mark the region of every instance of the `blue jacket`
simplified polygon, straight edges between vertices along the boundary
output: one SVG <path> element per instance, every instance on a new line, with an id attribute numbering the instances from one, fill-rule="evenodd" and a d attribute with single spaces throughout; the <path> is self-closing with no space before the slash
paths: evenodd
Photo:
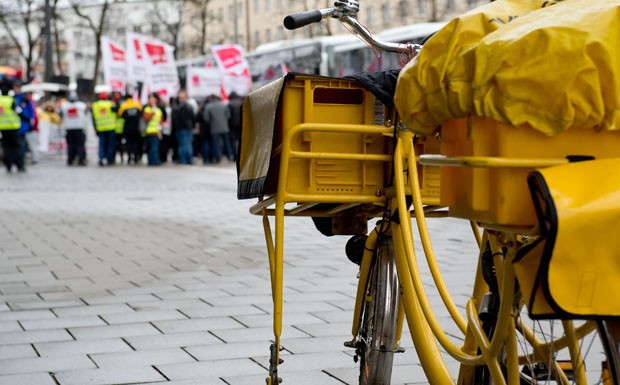
<path id="1" fill-rule="evenodd" d="M 31 126 L 30 121 L 35 118 L 35 111 L 32 103 L 25 94 L 15 94 L 14 98 L 17 105 L 21 106 L 23 113 L 21 122 L 21 126 L 18 131 L 19 134 L 25 134 L 31 130 Z"/>

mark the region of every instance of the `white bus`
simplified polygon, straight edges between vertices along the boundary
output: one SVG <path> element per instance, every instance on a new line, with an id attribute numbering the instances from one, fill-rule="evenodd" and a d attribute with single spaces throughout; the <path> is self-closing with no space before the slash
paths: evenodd
<path id="1" fill-rule="evenodd" d="M 398 54 L 383 52 L 379 54 L 372 51 L 370 47 L 365 43 L 359 40 L 352 43 L 338 46 L 334 48 L 332 60 L 329 75 L 338 77 L 347 76 L 358 72 L 369 71 L 381 71 L 392 69 L 402 68 L 404 64 Z M 420 44 L 447 23 L 436 22 L 438 23 L 423 23 L 410 25 L 386 30 L 376 35 L 380 40 L 391 42 Z"/>
<path id="2" fill-rule="evenodd" d="M 284 71 L 288 71 L 327 76 L 332 72 L 329 67 L 335 48 L 343 44 L 349 44 L 358 40 L 355 36 L 348 34 L 344 35 L 323 36 L 311 39 L 293 40 L 284 40 L 261 45 L 254 51 L 247 54 L 254 85 L 258 87 L 282 76 Z"/>

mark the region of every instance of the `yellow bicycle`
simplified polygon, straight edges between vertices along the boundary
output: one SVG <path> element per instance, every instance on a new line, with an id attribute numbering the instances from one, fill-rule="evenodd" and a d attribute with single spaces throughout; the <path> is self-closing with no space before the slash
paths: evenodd
<path id="1" fill-rule="evenodd" d="M 570 182 L 581 183 L 596 174 L 593 170 L 620 165 L 614 159 L 572 163 L 569 155 L 577 153 L 599 158 L 612 158 L 620 147 L 620 134 L 569 131 L 560 138 L 550 138 L 523 127 L 508 127 L 487 119 L 472 117 L 447 122 L 433 135 L 419 137 L 400 124 L 394 107 L 386 107 L 357 81 L 304 75 L 290 75 L 254 94 L 245 101 L 243 111 L 244 124 L 239 169 L 241 198 L 259 197 L 250 213 L 262 216 L 268 250 L 274 306 L 274 338 L 267 384 L 278 384 L 282 325 L 282 292 L 284 249 L 284 221 L 287 216 L 310 216 L 324 233 L 353 235 L 347 246 L 347 256 L 360 266 L 351 340 L 344 345 L 353 349 L 360 364 L 359 384 L 379 385 L 390 384 L 393 356 L 398 353 L 403 326 L 406 321 L 429 384 L 620 384 L 620 324 L 612 313 L 604 313 L 605 304 L 590 304 L 603 308 L 603 316 L 590 316 L 578 309 L 587 298 L 575 298 L 563 285 L 555 296 L 547 292 L 551 284 L 537 273 L 543 265 L 550 274 L 556 267 L 548 260 L 564 231 L 566 209 L 550 201 L 544 186 L 553 183 L 555 190 L 578 196 Z M 446 288 L 428 232 L 426 218 L 449 216 L 469 219 L 479 248 L 477 271 L 471 295 L 461 311 Z M 335 7 L 286 17 L 285 24 L 290 30 L 329 17 L 337 18 L 376 49 L 414 56 L 420 46 L 379 42 L 355 19 L 360 6 L 354 0 L 336 1 Z M 462 336 L 462 344 L 456 344 L 445 332 L 431 306 L 415 253 L 413 232 L 416 226 L 435 288 Z M 578 276 L 564 274 L 562 282 L 569 286 L 594 285 L 595 278 L 584 274 L 578 283 L 570 280 Z M 519 153 L 486 151 L 498 143 L 529 149 Z M 377 217 L 376 227 L 368 233 L 367 222 Z M 458 373 L 451 372 L 451 362 L 459 363 Z M 275 216 L 275 237 L 268 218 Z"/>

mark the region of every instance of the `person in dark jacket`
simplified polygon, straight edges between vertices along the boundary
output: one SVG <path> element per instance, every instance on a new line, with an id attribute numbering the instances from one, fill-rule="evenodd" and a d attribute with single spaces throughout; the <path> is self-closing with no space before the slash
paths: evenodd
<path id="1" fill-rule="evenodd" d="M 27 119 L 21 107 L 12 96 L 4 95 L 0 95 L 0 131 L 2 136 L 3 160 L 5 166 L 8 173 L 12 172 L 12 165 L 16 166 L 19 172 L 24 172 L 25 168 L 23 162 L 23 158 L 19 155 L 21 150 L 18 133 L 22 120 Z"/>
<path id="2" fill-rule="evenodd" d="M 231 144 L 233 148 L 234 159 L 238 159 L 239 144 L 241 136 L 241 130 L 242 116 L 241 109 L 243 101 L 241 97 L 235 92 L 232 92 L 230 96 L 228 107 L 230 112 L 229 125 Z"/>
<path id="3" fill-rule="evenodd" d="M 26 157 L 27 145 L 26 135 L 31 131 L 35 123 L 35 110 L 33 104 L 27 94 L 21 92 L 21 81 L 17 80 L 13 83 L 14 99 L 17 105 L 21 107 L 22 111 L 21 120 L 21 125 L 18 131 L 19 143 L 20 143 L 19 162 L 22 166 L 19 171 L 23 171 Z"/>
<path id="4" fill-rule="evenodd" d="M 229 126 L 230 112 L 227 105 L 224 104 L 218 96 L 213 95 L 211 98 L 212 100 L 203 111 L 203 118 L 210 126 L 212 137 L 211 155 L 214 163 L 220 163 L 222 152 L 232 161 L 233 157 L 229 133 Z"/>
<path id="5" fill-rule="evenodd" d="M 123 132 L 126 142 L 126 149 L 128 157 L 128 164 L 138 164 L 140 161 L 142 156 L 143 140 L 140 128 L 142 112 L 142 107 L 140 103 L 133 99 L 131 95 L 126 95 L 124 101 L 120 106 L 118 114 L 124 121 L 123 126 Z"/>
<path id="6" fill-rule="evenodd" d="M 193 108 L 187 101 L 187 94 L 184 90 L 178 93 L 178 103 L 172 110 L 172 132 L 174 132 L 176 136 L 178 148 L 178 160 L 179 164 L 193 164 L 193 147 L 192 142 L 193 130 L 195 119 Z"/>
<path id="7" fill-rule="evenodd" d="M 203 162 L 205 165 L 213 162 L 213 154 L 211 150 L 212 141 L 212 137 L 211 132 L 210 123 L 204 119 L 205 114 L 205 110 L 208 105 L 211 101 L 211 98 L 206 98 L 200 108 L 198 115 L 199 125 L 199 132 L 200 152 Z"/>

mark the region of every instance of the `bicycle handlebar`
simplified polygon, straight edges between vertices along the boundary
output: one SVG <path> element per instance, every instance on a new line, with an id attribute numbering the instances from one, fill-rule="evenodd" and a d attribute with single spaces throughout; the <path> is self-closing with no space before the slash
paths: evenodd
<path id="1" fill-rule="evenodd" d="M 285 17 L 284 21 L 284 25 L 288 30 L 292 30 L 314 23 L 319 22 L 323 19 L 329 17 L 337 19 L 346 26 L 362 40 L 374 48 L 380 51 L 392 52 L 404 54 L 411 58 L 415 56 L 420 50 L 422 46 L 417 44 L 401 43 L 393 43 L 376 39 L 356 18 L 358 8 L 351 7 L 350 0 L 348 2 L 340 1 L 336 2 L 336 8 L 318 9 L 290 15 Z"/>
<path id="2" fill-rule="evenodd" d="M 319 9 L 293 14 L 285 17 L 284 21 L 284 25 L 286 29 L 291 30 L 297 29 L 312 23 L 320 22 L 323 18 L 327 16 L 327 12 L 324 17 L 323 11 L 328 11 L 326 10 L 317 10 Z"/>

